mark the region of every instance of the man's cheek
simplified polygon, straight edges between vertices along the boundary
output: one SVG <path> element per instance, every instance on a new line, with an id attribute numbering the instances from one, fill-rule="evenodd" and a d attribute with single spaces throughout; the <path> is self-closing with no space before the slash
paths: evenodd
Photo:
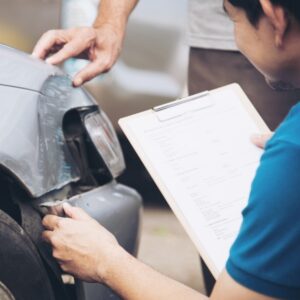
<path id="1" fill-rule="evenodd" d="M 237 28 L 235 31 L 235 41 L 237 46 L 239 50 L 244 56 L 248 57 L 249 55 L 249 50 L 247 44 L 249 44 L 249 41 L 245 40 L 245 38 L 242 34 L 242 32 L 239 32 Z"/>

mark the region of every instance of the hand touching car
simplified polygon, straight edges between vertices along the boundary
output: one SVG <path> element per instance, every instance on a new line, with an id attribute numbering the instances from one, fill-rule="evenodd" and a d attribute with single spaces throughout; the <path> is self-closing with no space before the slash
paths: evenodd
<path id="1" fill-rule="evenodd" d="M 52 215 L 48 215 L 43 220 L 43 224 L 46 229 L 43 233 L 43 239 L 51 244 L 53 248 L 53 255 L 58 261 L 62 269 L 66 272 L 75 275 L 84 281 L 93 282 L 106 282 L 106 271 L 110 268 L 110 264 L 114 264 L 114 259 L 121 253 L 125 252 L 119 245 L 115 237 L 96 221 L 79 208 L 64 204 L 64 209 L 65 213 L 68 218 L 62 218 Z"/>
<path id="2" fill-rule="evenodd" d="M 95 77 L 101 73 L 109 71 L 116 61 L 120 54 L 124 37 L 122 31 L 117 31 L 114 27 L 109 24 L 104 24 L 97 28 L 91 27 L 83 27 L 64 30 L 51 30 L 45 33 L 38 42 L 33 51 L 32 55 L 37 58 L 44 59 L 49 63 L 54 65 L 59 64 L 71 57 L 77 57 L 89 59 L 90 63 L 83 69 L 76 74 L 73 80 L 74 86 L 79 86 Z M 51 54 L 54 54 L 48 58 L 46 57 Z"/>
<path id="3" fill-rule="evenodd" d="M 130 15 L 139 0 L 102 0 L 98 8 L 98 14 L 92 27 L 84 27 L 61 30 L 52 30 L 45 33 L 39 41 L 33 51 L 33 56 L 45 60 L 47 56 L 54 53 L 54 55 L 47 60 L 48 63 L 55 64 L 61 63 L 67 59 L 73 57 L 84 57 L 90 60 L 89 64 L 75 76 L 73 82 L 74 86 L 80 86 L 85 82 L 104 72 L 109 71 L 116 61 L 121 51 L 126 29 L 127 22 Z"/>

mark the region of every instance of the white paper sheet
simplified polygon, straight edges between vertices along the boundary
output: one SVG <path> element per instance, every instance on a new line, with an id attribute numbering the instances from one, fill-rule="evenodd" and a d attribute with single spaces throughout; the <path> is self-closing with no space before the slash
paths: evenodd
<path id="1" fill-rule="evenodd" d="M 170 115 L 166 119 L 166 112 L 162 112 L 163 118 L 156 113 L 141 114 L 120 122 L 122 128 L 129 137 L 133 135 L 135 140 L 139 145 L 132 143 L 143 160 L 147 161 L 146 165 L 151 167 L 150 173 L 155 173 L 155 179 L 159 186 L 164 185 L 165 189 L 171 195 L 186 221 L 188 234 L 192 232 L 193 240 L 198 239 L 197 244 L 210 260 L 209 265 L 216 277 L 224 267 L 229 253 L 230 247 L 238 233 L 242 218 L 241 213 L 247 202 L 251 184 L 261 156 L 262 152 L 250 142 L 250 135 L 261 130 L 247 111 L 236 93 L 228 88 L 211 94 L 203 99 L 196 100 L 191 106 L 192 110 L 174 118 Z M 201 108 L 201 101 L 205 101 L 205 105 Z M 122 126 L 123 121 L 127 126 Z"/>

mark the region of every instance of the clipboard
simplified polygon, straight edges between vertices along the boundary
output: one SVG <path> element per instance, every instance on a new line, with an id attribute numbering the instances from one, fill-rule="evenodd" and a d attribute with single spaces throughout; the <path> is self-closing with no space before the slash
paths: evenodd
<path id="1" fill-rule="evenodd" d="M 239 85 L 234 83 L 214 90 L 208 91 L 162 105 L 141 113 L 120 119 L 118 123 L 176 216 L 179 220 L 215 278 L 219 276 L 225 265 L 229 252 L 230 246 L 238 232 L 242 219 L 241 212 L 247 201 L 252 180 L 259 162 L 262 152 L 253 145 L 242 136 L 240 130 L 244 130 L 249 133 L 266 133 L 271 132 Z M 225 130 L 227 126 L 233 130 L 232 143 L 236 143 L 235 148 L 227 145 Z M 246 152 L 235 160 L 233 153 L 236 148 Z M 197 134 L 207 139 L 208 145 L 203 145 L 197 140 Z M 175 144 L 179 148 L 178 153 L 173 148 Z M 176 138 L 180 138 L 185 141 L 181 143 Z M 198 152 L 193 153 L 194 145 Z M 236 142 L 234 137 L 241 137 Z M 191 132 L 185 132 L 185 128 Z M 223 215 L 218 218 L 219 213 Z"/>

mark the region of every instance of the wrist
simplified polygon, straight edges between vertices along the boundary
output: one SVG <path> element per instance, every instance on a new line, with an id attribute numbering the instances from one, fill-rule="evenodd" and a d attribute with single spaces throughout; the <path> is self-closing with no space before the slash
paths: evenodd
<path id="1" fill-rule="evenodd" d="M 119 273 L 120 273 L 120 269 L 124 268 L 126 264 L 127 264 L 131 257 L 131 256 L 125 249 L 118 245 L 114 247 L 111 251 L 110 250 L 108 256 L 105 260 L 107 261 L 102 260 L 98 262 L 97 269 L 97 274 L 98 282 L 101 282 L 105 284 L 110 287 L 114 287 L 114 283 L 117 278 Z"/>
<path id="2" fill-rule="evenodd" d="M 110 30 L 115 34 L 118 36 L 123 38 L 125 34 L 126 23 L 128 22 L 120 20 L 116 22 L 107 21 L 103 20 L 96 20 L 93 25 L 93 28 L 97 31 L 101 31 L 105 28 Z"/>

